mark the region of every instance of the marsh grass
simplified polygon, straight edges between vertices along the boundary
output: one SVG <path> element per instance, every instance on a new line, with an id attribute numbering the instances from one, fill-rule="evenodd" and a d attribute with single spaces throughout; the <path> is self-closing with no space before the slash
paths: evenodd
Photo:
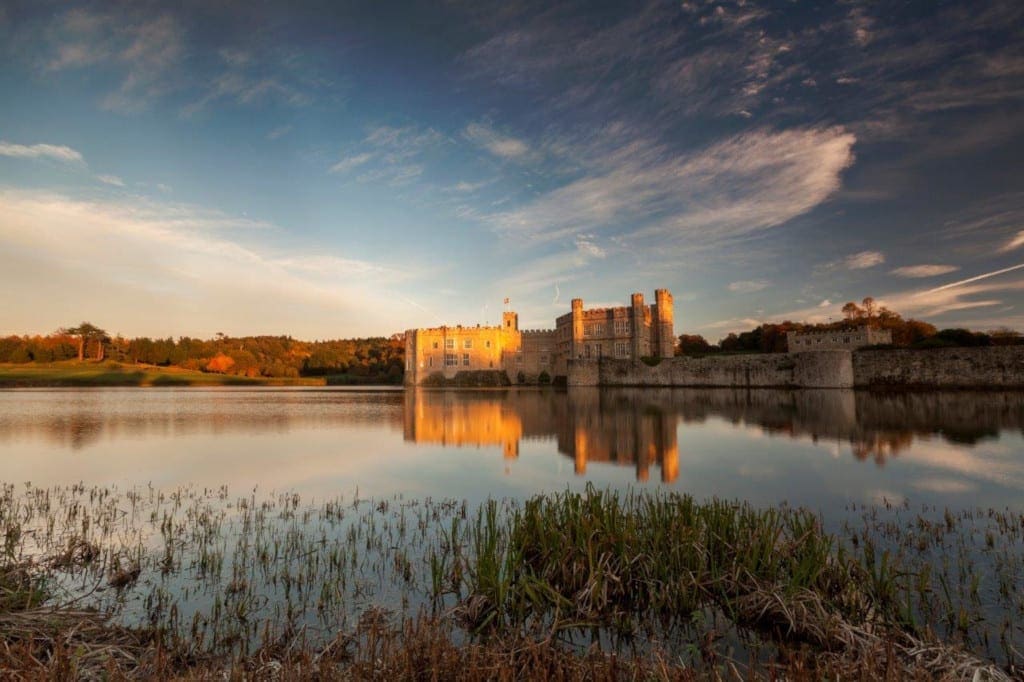
<path id="1" fill-rule="evenodd" d="M 1 669 L 54 677 L 248 676 L 409 677 L 415 672 L 462 679 L 544 677 L 578 679 L 727 677 L 845 677 L 860 669 L 891 679 L 982 673 L 992 680 L 1019 667 L 1023 516 L 1008 512 L 913 516 L 905 509 L 862 509 L 861 525 L 826 534 L 821 519 L 804 509 L 759 509 L 740 503 L 670 494 L 615 493 L 591 488 L 517 501 L 491 500 L 474 509 L 459 499 L 336 499 L 302 501 L 295 493 L 231 495 L 227 488 L 129 489 L 78 486 L 48 488 L 0 488 L 0 528 L 4 535 L 0 577 Z"/>

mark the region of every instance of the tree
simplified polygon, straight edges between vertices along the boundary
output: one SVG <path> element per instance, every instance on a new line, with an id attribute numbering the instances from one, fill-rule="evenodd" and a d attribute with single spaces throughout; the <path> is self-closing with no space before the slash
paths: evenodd
<path id="1" fill-rule="evenodd" d="M 219 353 L 209 361 L 205 367 L 206 371 L 214 373 L 226 373 L 235 366 L 235 360 L 228 356 L 221 353 Z"/>
<path id="2" fill-rule="evenodd" d="M 876 310 L 876 306 L 875 301 L 873 297 L 867 296 L 862 301 L 864 316 L 870 320 L 870 319 L 874 317 Z"/>
<path id="3" fill-rule="evenodd" d="M 679 336 L 678 350 L 679 354 L 684 355 L 707 353 L 717 349 L 713 348 L 702 335 L 683 334 Z"/>
<path id="4" fill-rule="evenodd" d="M 78 351 L 78 358 L 79 362 L 84 361 L 84 354 L 87 343 L 93 340 L 98 340 L 97 356 L 97 360 L 103 360 L 103 340 L 107 335 L 105 331 L 95 326 L 88 322 L 83 322 L 75 327 L 59 329 L 59 333 L 77 337 L 79 342 Z"/>
<path id="5" fill-rule="evenodd" d="M 864 312 L 856 303 L 851 301 L 846 303 L 842 308 L 842 312 L 845 318 L 849 321 L 861 318 L 863 316 Z"/>

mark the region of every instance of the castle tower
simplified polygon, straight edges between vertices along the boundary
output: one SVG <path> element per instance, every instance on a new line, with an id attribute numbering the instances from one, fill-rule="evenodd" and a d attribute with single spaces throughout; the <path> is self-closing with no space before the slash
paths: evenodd
<path id="1" fill-rule="evenodd" d="M 502 315 L 502 320 L 500 332 L 500 348 L 501 368 L 505 370 L 514 381 L 516 374 L 520 369 L 516 360 L 521 357 L 521 335 L 518 328 L 518 314 L 513 311 L 505 311 Z"/>
<path id="2" fill-rule="evenodd" d="M 583 348 L 584 328 L 583 323 L 583 300 L 580 298 L 574 298 L 571 302 L 572 328 L 571 326 L 572 336 L 570 350 L 570 358 L 575 359 L 582 358 L 584 353 Z"/>
<path id="3" fill-rule="evenodd" d="M 631 312 L 632 318 L 631 322 L 632 326 L 631 333 L 631 357 L 636 360 L 643 356 L 648 355 L 649 349 L 644 347 L 642 343 L 644 322 L 645 318 L 644 311 L 644 298 L 642 293 L 633 293 L 631 297 Z"/>
<path id="4" fill-rule="evenodd" d="M 666 289 L 655 289 L 656 301 L 654 313 L 654 323 L 652 331 L 652 343 L 651 354 L 664 358 L 670 358 L 674 356 L 675 345 L 673 299 L 672 294 Z"/>
<path id="5" fill-rule="evenodd" d="M 507 333 L 515 332 L 518 331 L 518 316 L 517 312 L 507 311 L 502 313 L 502 329 Z"/>

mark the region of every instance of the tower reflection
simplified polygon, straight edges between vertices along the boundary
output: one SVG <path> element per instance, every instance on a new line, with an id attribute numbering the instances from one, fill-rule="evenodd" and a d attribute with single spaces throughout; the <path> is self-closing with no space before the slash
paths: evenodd
<path id="1" fill-rule="evenodd" d="M 913 446 L 916 439 L 938 436 L 961 445 L 999 436 L 1000 431 L 1024 426 L 1024 394 L 1016 393 L 918 393 L 880 394 L 842 390 L 769 390 L 620 388 L 616 389 L 574 388 L 568 391 L 458 391 L 406 390 L 404 397 L 404 433 L 406 441 L 454 446 L 499 446 L 508 460 L 516 458 L 524 438 L 556 439 L 558 452 L 572 460 L 576 475 L 586 475 L 590 464 L 601 463 L 634 467 L 637 481 L 648 481 L 655 467 L 662 482 L 671 483 L 679 477 L 679 425 L 717 419 L 758 428 L 763 433 L 819 442 L 846 444 L 853 458 L 880 466 Z"/>
<path id="2" fill-rule="evenodd" d="M 506 459 L 518 458 L 520 441 L 532 438 L 556 439 L 558 452 L 573 459 L 576 474 L 584 475 L 590 462 L 608 463 L 634 467 L 638 481 L 648 481 L 651 467 L 659 467 L 661 482 L 670 483 L 678 477 L 677 415 L 660 407 L 657 401 L 641 400 L 639 394 L 608 393 L 597 390 L 574 390 L 569 394 L 558 392 L 512 391 L 504 392 L 436 391 L 406 390 L 404 436 L 406 441 L 460 447 L 500 446 Z"/>

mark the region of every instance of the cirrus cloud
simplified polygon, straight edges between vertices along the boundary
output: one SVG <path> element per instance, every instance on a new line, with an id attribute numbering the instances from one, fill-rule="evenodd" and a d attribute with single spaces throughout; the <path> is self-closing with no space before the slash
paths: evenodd
<path id="1" fill-rule="evenodd" d="M 24 145 L 0 141 L 0 155 L 14 158 L 35 159 L 43 158 L 65 163 L 84 164 L 84 159 L 81 153 L 76 150 L 64 145 L 41 144 Z"/>
<path id="2" fill-rule="evenodd" d="M 959 270 L 958 266 L 934 264 L 923 264 L 925 265 L 907 266 L 896 268 L 890 272 L 900 277 L 911 278 L 926 278 L 950 273 Z"/>
<path id="3" fill-rule="evenodd" d="M 556 145 L 589 173 L 548 192 L 513 211 L 491 215 L 488 219 L 499 233 L 535 242 L 546 242 L 584 231 L 609 233 L 661 252 L 667 247 L 700 248 L 752 235 L 782 224 L 818 206 L 841 186 L 840 174 L 853 163 L 855 136 L 841 127 L 792 129 L 783 131 L 760 130 L 728 138 L 701 150 L 681 154 L 626 131 L 615 130 L 618 143 L 605 143 L 609 130 L 582 144 Z"/>
<path id="4" fill-rule="evenodd" d="M 754 293 L 765 289 L 771 284 L 766 280 L 745 280 L 732 282 L 726 286 L 728 290 L 735 293 Z"/>

